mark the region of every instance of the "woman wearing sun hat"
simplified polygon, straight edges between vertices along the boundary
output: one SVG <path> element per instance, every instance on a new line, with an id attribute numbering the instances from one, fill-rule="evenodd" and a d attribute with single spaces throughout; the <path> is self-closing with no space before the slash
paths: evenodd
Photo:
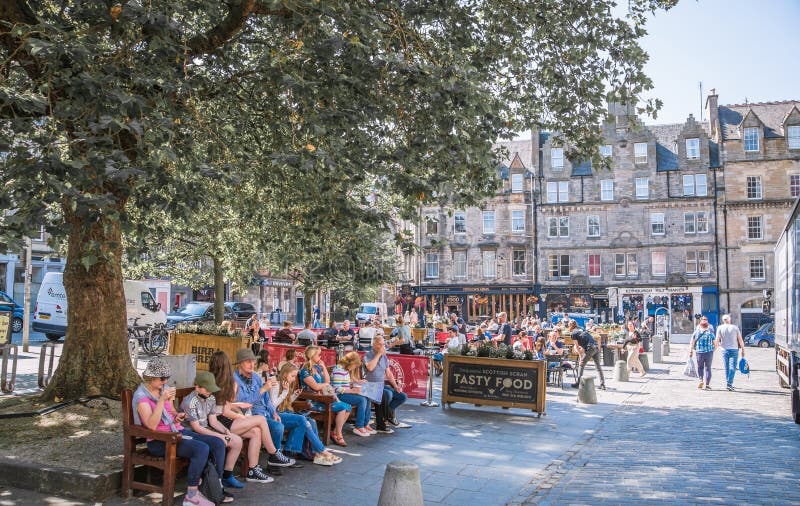
<path id="1" fill-rule="evenodd" d="M 224 462 L 225 444 L 220 438 L 198 434 L 180 424 L 186 418 L 184 413 L 176 413 L 173 403 L 175 396 L 175 388 L 168 387 L 166 383 L 171 375 L 171 369 L 168 363 L 157 357 L 148 363 L 142 375 L 143 381 L 134 394 L 132 402 L 133 406 L 134 422 L 151 430 L 167 432 L 180 432 L 184 437 L 178 442 L 176 452 L 177 456 L 189 459 L 187 485 L 187 492 L 183 500 L 183 506 L 214 506 L 213 502 L 204 497 L 198 490 L 201 474 L 211 453 L 217 462 Z M 147 442 L 148 451 L 155 456 L 163 456 L 165 452 L 165 442 L 152 440 Z"/>

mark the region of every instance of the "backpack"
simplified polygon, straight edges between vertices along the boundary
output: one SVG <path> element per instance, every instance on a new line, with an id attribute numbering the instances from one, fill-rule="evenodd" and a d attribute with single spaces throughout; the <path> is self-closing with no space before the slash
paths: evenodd
<path id="1" fill-rule="evenodd" d="M 198 488 L 200 492 L 208 499 L 216 504 L 221 504 L 224 499 L 222 483 L 211 458 L 209 458 L 201 475 L 201 482 Z"/>

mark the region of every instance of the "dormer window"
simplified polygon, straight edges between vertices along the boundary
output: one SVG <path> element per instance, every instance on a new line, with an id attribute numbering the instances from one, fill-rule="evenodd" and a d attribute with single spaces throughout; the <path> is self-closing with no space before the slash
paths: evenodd
<path id="1" fill-rule="evenodd" d="M 523 193 L 523 174 L 517 173 L 511 175 L 511 187 L 512 193 Z"/>
<path id="2" fill-rule="evenodd" d="M 697 159 L 700 157 L 699 148 L 700 144 L 699 142 L 699 138 L 689 138 L 685 140 L 686 144 L 686 159 Z"/>
<path id="3" fill-rule="evenodd" d="M 800 149 L 800 125 L 793 125 L 787 127 L 787 139 L 788 149 Z"/>
<path id="4" fill-rule="evenodd" d="M 637 164 L 646 164 L 648 158 L 647 147 L 647 143 L 634 143 L 634 162 Z"/>
<path id="5" fill-rule="evenodd" d="M 560 147 L 556 148 L 551 148 L 551 169 L 554 171 L 561 171 L 564 167 L 564 157 L 563 148 Z"/>
<path id="6" fill-rule="evenodd" d="M 755 152 L 759 151 L 759 142 L 758 127 L 749 127 L 744 129 L 744 152 Z"/>

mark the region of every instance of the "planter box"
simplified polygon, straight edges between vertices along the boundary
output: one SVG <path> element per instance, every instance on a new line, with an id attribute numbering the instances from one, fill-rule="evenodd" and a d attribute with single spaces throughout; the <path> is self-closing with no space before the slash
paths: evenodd
<path id="1" fill-rule="evenodd" d="M 412 339 L 415 341 L 421 341 L 425 339 L 427 337 L 428 333 L 428 329 L 424 328 L 413 328 L 411 329 L 412 335 Z"/>
<path id="2" fill-rule="evenodd" d="M 237 350 L 250 347 L 251 341 L 251 337 L 231 337 L 200 334 L 178 333 L 174 332 L 170 334 L 169 345 L 169 354 L 174 355 L 196 355 L 196 369 L 199 371 L 207 371 L 210 358 L 216 351 L 224 351 L 229 357 L 233 364 L 235 360 Z"/>
<path id="3" fill-rule="evenodd" d="M 547 362 L 542 360 L 516 360 L 461 356 L 445 354 L 442 388 L 442 403 L 464 402 L 479 405 L 492 405 L 507 408 L 513 407 L 530 409 L 540 415 L 545 412 L 546 378 Z"/>

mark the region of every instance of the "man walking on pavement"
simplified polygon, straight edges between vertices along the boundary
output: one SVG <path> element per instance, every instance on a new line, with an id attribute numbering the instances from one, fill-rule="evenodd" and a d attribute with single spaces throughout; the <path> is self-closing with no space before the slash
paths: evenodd
<path id="1" fill-rule="evenodd" d="M 745 354 L 743 339 L 739 328 L 731 323 L 731 317 L 728 313 L 722 316 L 723 324 L 718 327 L 716 333 L 716 341 L 717 346 L 722 348 L 725 367 L 727 386 L 727 390 L 734 391 L 733 383 L 738 363 L 738 352 L 741 348 L 743 358 Z"/>
<path id="2" fill-rule="evenodd" d="M 606 390 L 604 375 L 599 358 L 599 351 L 597 343 L 589 333 L 580 328 L 574 320 L 569 320 L 569 328 L 573 342 L 583 350 L 582 356 L 578 368 L 578 374 L 576 380 L 572 385 L 573 388 L 578 388 L 580 384 L 580 380 L 587 364 L 589 360 L 593 360 L 598 372 L 600 379 L 600 384 L 598 388 L 602 390 Z"/>

